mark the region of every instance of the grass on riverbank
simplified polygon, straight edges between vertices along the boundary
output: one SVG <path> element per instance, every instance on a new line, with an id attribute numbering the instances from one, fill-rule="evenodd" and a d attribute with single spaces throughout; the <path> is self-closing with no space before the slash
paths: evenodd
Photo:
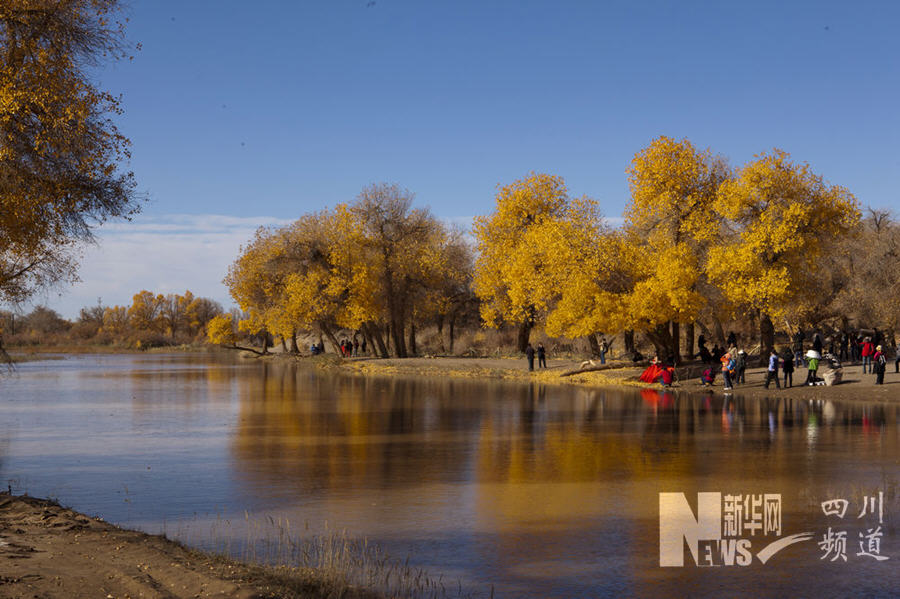
<path id="1" fill-rule="evenodd" d="M 294 570 L 311 572 L 339 596 L 361 589 L 386 597 L 401 597 L 415 599 L 445 599 L 449 597 L 469 597 L 464 593 L 459 581 L 449 582 L 441 575 L 436 578 L 423 569 L 411 566 L 408 558 L 401 560 L 390 556 L 378 545 L 369 543 L 367 539 L 352 538 L 344 531 L 337 532 L 326 529 L 323 534 L 309 535 L 308 524 L 298 530 L 289 519 L 269 516 L 262 520 L 254 520 L 245 512 L 244 522 L 240 524 L 244 531 L 243 538 L 234 538 L 235 525 L 227 519 L 217 518 L 206 534 L 189 542 L 189 545 L 203 546 L 215 555 L 228 559 L 235 555 L 243 563 L 276 568 Z M 183 539 L 183 532 L 175 535 L 176 539 Z"/>
<path id="2" fill-rule="evenodd" d="M 220 520 L 219 540 L 214 540 L 210 552 L 194 549 L 164 536 L 123 529 L 63 507 L 52 501 L 0 492 L 0 598 L 31 596 L 65 599 L 114 596 L 156 596 L 179 597 L 220 596 L 251 598 L 364 598 L 407 597 L 430 599 L 464 596 L 460 587 L 432 577 L 405 562 L 387 557 L 378 547 L 337 532 L 311 537 L 293 532 L 289 522 L 269 518 L 261 524 L 245 521 L 247 533 L 238 548 L 226 540 L 230 523 Z"/>

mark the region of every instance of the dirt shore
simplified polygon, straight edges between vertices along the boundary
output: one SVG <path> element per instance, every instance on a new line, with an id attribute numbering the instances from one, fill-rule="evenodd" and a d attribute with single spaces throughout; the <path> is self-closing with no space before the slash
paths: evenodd
<path id="1" fill-rule="evenodd" d="M 662 385 L 642 383 L 638 378 L 646 366 L 635 367 L 629 363 L 611 361 L 607 370 L 566 374 L 579 369 L 583 362 L 572 359 L 548 359 L 546 369 L 528 370 L 526 359 L 437 357 L 396 359 L 350 358 L 339 363 L 339 368 L 366 375 L 429 376 L 518 380 L 554 384 L 569 384 L 612 387 L 631 387 L 664 389 Z M 793 386 L 789 388 L 764 387 L 766 368 L 749 368 L 746 372 L 746 384 L 735 386 L 732 393 L 746 397 L 773 397 L 777 396 L 808 399 L 883 401 L 900 401 L 900 374 L 894 373 L 894 364 L 889 362 L 883 385 L 875 385 L 875 375 L 862 373 L 862 365 L 844 365 L 842 383 L 832 386 L 805 386 L 807 370 L 802 367 L 793 373 Z M 703 387 L 698 376 L 678 381 L 671 387 L 672 391 L 698 393 L 724 393 L 722 379 L 719 375 L 713 387 Z"/>
<path id="2" fill-rule="evenodd" d="M 253 566 L 192 550 L 161 537 L 123 529 L 62 507 L 50 501 L 0 493 L 0 598 L 94 599 L 99 598 L 193 598 L 197 597 L 262 598 L 376 597 L 369 593 L 338 587 L 317 577 L 315 572 L 307 570 Z"/>

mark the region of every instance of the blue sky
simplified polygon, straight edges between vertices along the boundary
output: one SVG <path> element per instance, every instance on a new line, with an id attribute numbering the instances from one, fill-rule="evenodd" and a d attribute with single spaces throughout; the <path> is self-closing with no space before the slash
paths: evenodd
<path id="1" fill-rule="evenodd" d="M 129 39 L 144 46 L 132 60 L 105 67 L 96 74 L 103 87 L 122 96 L 125 113 L 116 122 L 133 143 L 131 168 L 150 201 L 135 222 L 100 229 L 100 246 L 86 249 L 81 283 L 37 298 L 69 316 L 102 296 L 104 303 L 126 303 L 141 287 L 164 292 L 191 290 L 229 303 L 220 281 L 241 244 L 258 224 L 283 222 L 354 197 L 364 185 L 377 181 L 398 182 L 441 217 L 463 219 L 491 210 L 496 187 L 535 171 L 563 175 L 573 194 L 596 197 L 608 217 L 620 216 L 629 196 L 625 171 L 633 155 L 657 136 L 685 137 L 740 164 L 777 146 L 832 182 L 849 188 L 865 206 L 894 207 L 900 185 L 900 47 L 898 2 L 403 2 L 391 0 L 276 2 L 134 0 L 129 10 Z"/>

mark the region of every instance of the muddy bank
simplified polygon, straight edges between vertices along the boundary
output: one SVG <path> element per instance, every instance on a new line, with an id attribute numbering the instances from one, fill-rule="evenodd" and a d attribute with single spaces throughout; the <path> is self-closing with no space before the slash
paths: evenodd
<path id="1" fill-rule="evenodd" d="M 573 370 L 578 370 L 583 362 L 570 359 L 548 359 L 548 368 L 529 371 L 525 359 L 436 357 L 432 358 L 380 359 L 369 358 L 333 359 L 321 365 L 367 375 L 430 376 L 516 380 L 555 384 L 568 384 L 597 386 L 664 389 L 662 385 L 641 383 L 638 378 L 646 366 L 636 367 L 629 363 L 611 361 L 609 369 L 568 375 Z M 890 362 L 883 385 L 875 385 L 875 375 L 862 373 L 862 365 L 844 365 L 842 383 L 832 386 L 805 386 L 807 371 L 803 367 L 793 372 L 793 387 L 779 389 L 772 385 L 767 389 L 764 385 L 766 373 L 765 368 L 751 368 L 746 371 L 746 384 L 735 386 L 732 393 L 746 397 L 787 397 L 803 399 L 825 399 L 847 401 L 900 401 L 900 374 L 894 372 L 894 365 Z M 702 387 L 698 376 L 676 381 L 670 390 L 697 393 L 724 393 L 722 379 L 719 375 L 713 387 Z"/>
<path id="2" fill-rule="evenodd" d="M 0 493 L 0 598 L 28 598 L 32 597 L 65 599 L 88 598 L 186 598 L 205 597 L 264 598 L 377 597 L 371 593 L 347 588 L 323 579 L 311 570 L 254 566 L 192 550 L 162 537 L 121 529 L 103 521 L 80 514 L 50 501 Z"/>

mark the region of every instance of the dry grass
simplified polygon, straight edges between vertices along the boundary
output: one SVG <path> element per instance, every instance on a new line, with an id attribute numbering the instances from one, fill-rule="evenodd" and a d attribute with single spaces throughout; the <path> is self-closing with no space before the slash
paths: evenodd
<path id="1" fill-rule="evenodd" d="M 400 597 L 418 599 L 440 599 L 450 597 L 468 597 L 459 581 L 451 583 L 440 576 L 436 578 L 424 570 L 410 565 L 408 557 L 404 560 L 391 557 L 378 546 L 361 539 L 352 538 L 344 531 L 328 531 L 326 525 L 324 534 L 310 535 L 307 524 L 298 529 L 286 518 L 267 517 L 261 521 L 252 520 L 246 512 L 242 526 L 245 532 L 242 538 L 235 538 L 234 531 L 235 527 L 230 520 L 219 517 L 211 524 L 208 534 L 201 534 L 199 539 L 183 531 L 175 534 L 176 541 L 199 547 L 227 561 L 234 558 L 243 563 L 274 568 L 274 573 L 283 577 L 278 584 L 284 584 L 285 579 L 308 584 L 313 581 L 331 597 L 369 596 Z"/>

